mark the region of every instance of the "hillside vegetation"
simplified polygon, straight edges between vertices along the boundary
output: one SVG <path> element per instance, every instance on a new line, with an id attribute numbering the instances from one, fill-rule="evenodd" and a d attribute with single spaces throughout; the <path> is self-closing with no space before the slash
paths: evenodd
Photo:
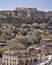
<path id="1" fill-rule="evenodd" d="M 18 27 L 22 24 L 25 23 L 25 24 L 29 24 L 38 23 L 39 24 L 43 23 L 47 23 L 49 24 L 47 25 L 52 27 L 52 21 L 50 21 L 47 19 L 42 19 L 38 18 L 30 19 L 21 17 L 20 19 L 20 17 L 16 18 L 10 17 L 6 17 L 8 18 L 1 18 L 0 21 L 0 26 L 5 23 L 9 23 L 14 25 Z"/>

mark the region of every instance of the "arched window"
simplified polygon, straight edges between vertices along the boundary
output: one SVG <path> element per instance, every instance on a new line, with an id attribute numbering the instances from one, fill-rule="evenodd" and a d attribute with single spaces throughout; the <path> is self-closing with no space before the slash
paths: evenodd
<path id="1" fill-rule="evenodd" d="M 8 61 L 7 64 L 8 65 Z"/>

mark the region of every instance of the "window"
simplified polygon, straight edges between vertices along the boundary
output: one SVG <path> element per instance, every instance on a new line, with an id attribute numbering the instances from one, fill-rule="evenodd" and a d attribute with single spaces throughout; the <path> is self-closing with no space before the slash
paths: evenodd
<path id="1" fill-rule="evenodd" d="M 16 62 L 16 60 L 13 60 L 13 62 Z"/>
<path id="2" fill-rule="evenodd" d="M 16 60 L 15 61 L 16 63 Z"/>
<path id="3" fill-rule="evenodd" d="M 8 61 L 7 64 L 8 65 Z"/>
<path id="4" fill-rule="evenodd" d="M 5 61 L 5 58 L 4 59 Z"/>
<path id="5" fill-rule="evenodd" d="M 8 59 L 7 60 L 8 62 Z"/>
<path id="6" fill-rule="evenodd" d="M 10 60 L 11 62 L 11 59 Z"/>
<path id="7" fill-rule="evenodd" d="M 10 65 L 12 65 L 11 62 Z"/>
<path id="8" fill-rule="evenodd" d="M 14 63 L 14 60 L 13 61 Z"/>

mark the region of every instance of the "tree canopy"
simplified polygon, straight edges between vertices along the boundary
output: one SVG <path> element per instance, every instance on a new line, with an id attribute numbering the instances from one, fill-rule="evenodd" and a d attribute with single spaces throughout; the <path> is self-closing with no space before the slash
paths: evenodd
<path id="1" fill-rule="evenodd" d="M 39 44 L 42 37 L 41 36 L 37 36 L 37 37 L 33 39 L 33 43 L 35 44 Z"/>

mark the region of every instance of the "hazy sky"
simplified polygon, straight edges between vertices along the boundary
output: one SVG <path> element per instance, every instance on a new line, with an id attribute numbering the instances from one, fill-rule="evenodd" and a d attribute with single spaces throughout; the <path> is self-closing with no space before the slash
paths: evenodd
<path id="1" fill-rule="evenodd" d="M 52 0 L 0 0 L 0 10 L 13 9 L 15 9 L 17 7 L 31 7 L 39 9 L 39 10 L 52 11 Z"/>

